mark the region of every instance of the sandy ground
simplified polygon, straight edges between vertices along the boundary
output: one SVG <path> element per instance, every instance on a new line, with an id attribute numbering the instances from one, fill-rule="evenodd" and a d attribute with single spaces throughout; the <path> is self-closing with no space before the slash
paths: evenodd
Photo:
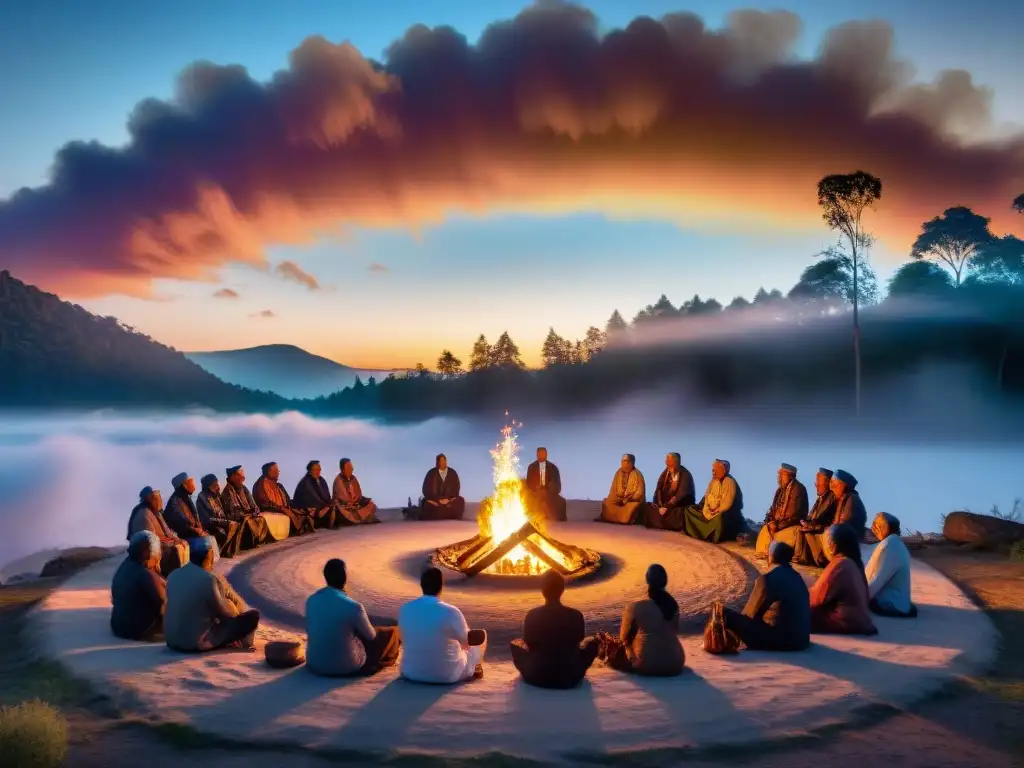
<path id="1" fill-rule="evenodd" d="M 643 680 L 595 667 L 584 686 L 572 691 L 542 691 L 522 685 L 508 661 L 488 664 L 484 679 L 451 688 L 413 685 L 388 672 L 363 681 L 319 680 L 301 669 L 284 672 L 269 670 L 258 656 L 235 652 L 192 657 L 174 654 L 161 645 L 124 643 L 111 638 L 108 627 L 110 578 L 117 560 L 103 562 L 70 579 L 34 612 L 32 626 L 42 647 L 119 704 L 153 718 L 189 723 L 200 729 L 252 742 L 290 743 L 307 747 L 471 753 L 495 750 L 543 759 L 590 756 L 633 749 L 734 744 L 775 738 L 849 720 L 873 704 L 905 705 L 934 693 L 958 675 L 974 674 L 992 663 L 998 643 L 991 621 L 951 582 L 926 564 L 914 562 L 914 597 L 922 612 L 917 621 L 879 620 L 881 634 L 875 638 L 818 637 L 811 652 L 786 656 L 746 652 L 729 659 L 701 653 L 697 636 L 682 637 L 690 672 L 677 680 Z M 644 563 L 659 560 L 678 569 L 673 591 L 681 599 L 725 574 L 709 555 L 707 573 L 694 553 L 705 549 L 730 558 L 714 547 L 668 541 L 669 533 L 568 524 L 580 536 L 609 537 L 608 551 L 615 553 L 617 541 L 636 535 L 646 542 Z M 293 572 L 280 564 L 276 582 L 308 592 L 335 535 L 327 534 L 280 545 L 252 559 L 251 574 L 261 573 L 261 559 L 291 561 Z M 367 539 L 351 550 L 372 561 L 395 562 L 383 555 L 391 538 L 398 550 L 441 544 L 463 538 L 464 525 L 450 524 L 453 535 L 441 541 L 424 541 L 429 528 L 411 523 L 362 528 L 357 534 Z M 591 589 L 618 608 L 635 593 L 634 577 L 627 577 L 620 594 L 615 582 L 630 571 L 624 567 L 608 579 L 579 587 L 581 596 Z M 290 628 L 268 621 L 261 638 L 288 636 Z M 401 580 L 411 578 L 393 565 L 385 570 Z M 504 607 L 507 594 L 493 593 L 496 604 Z M 282 612 L 294 609 L 294 597 L 283 601 Z M 518 623 L 521 611 L 507 611 Z M 559 539 L 576 541 L 558 530 Z M 742 568 L 735 577 L 746 584 Z"/>

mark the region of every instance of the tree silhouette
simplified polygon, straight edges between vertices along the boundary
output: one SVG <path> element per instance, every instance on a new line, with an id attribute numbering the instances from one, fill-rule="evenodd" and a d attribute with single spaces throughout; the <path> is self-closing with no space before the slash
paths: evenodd
<path id="1" fill-rule="evenodd" d="M 835 248 L 823 252 L 821 259 L 804 270 L 797 284 L 789 291 L 788 299 L 825 310 L 844 305 L 853 305 L 855 297 L 858 305 L 868 305 L 877 303 L 879 294 L 876 276 L 868 264 L 861 264 L 860 277 L 856 284 L 857 296 L 853 295 L 854 287 L 852 258 Z"/>
<path id="2" fill-rule="evenodd" d="M 416 378 L 431 378 L 431 371 L 421 362 L 416 364 L 414 371 Z"/>
<path id="3" fill-rule="evenodd" d="M 485 335 L 481 334 L 473 345 L 469 365 L 470 371 L 479 371 L 484 370 L 490 367 L 492 363 L 492 350 L 486 339 Z"/>
<path id="4" fill-rule="evenodd" d="M 590 326 L 587 330 L 584 342 L 586 352 L 587 360 L 592 359 L 603 350 L 608 340 L 608 334 L 594 326 Z"/>
<path id="5" fill-rule="evenodd" d="M 519 348 L 513 341 L 507 331 L 504 331 L 490 350 L 490 363 L 492 367 L 508 369 L 522 369 L 526 367 L 521 358 Z"/>
<path id="6" fill-rule="evenodd" d="M 555 332 L 552 326 L 542 345 L 541 356 L 542 362 L 545 367 L 568 364 L 572 362 L 573 351 L 572 344 Z"/>
<path id="7" fill-rule="evenodd" d="M 606 324 L 605 331 L 608 337 L 624 332 L 628 330 L 628 326 L 627 324 L 617 309 L 615 309 Z"/>
<path id="8" fill-rule="evenodd" d="M 720 313 L 723 309 L 721 304 L 713 298 L 704 301 L 696 293 L 693 298 L 683 303 L 679 310 L 679 314 L 684 316 L 711 315 Z"/>
<path id="9" fill-rule="evenodd" d="M 818 182 L 818 200 L 824 220 L 830 229 L 839 233 L 841 245 L 851 259 L 852 269 L 852 279 L 855 371 L 855 412 L 860 412 L 861 368 L 860 338 L 858 273 L 864 253 L 871 244 L 871 236 L 863 227 L 863 215 L 866 210 L 875 206 L 882 196 L 882 183 L 880 179 L 866 172 L 859 170 L 851 174 L 835 174 L 824 177 Z"/>
<path id="10" fill-rule="evenodd" d="M 732 311 L 748 309 L 752 303 L 742 296 L 736 296 L 725 309 Z"/>
<path id="11" fill-rule="evenodd" d="M 1017 211 L 1020 214 L 1024 214 L 1024 192 L 1015 198 L 1012 204 L 1013 209 Z"/>
<path id="12" fill-rule="evenodd" d="M 994 239 L 989 227 L 990 219 L 977 214 L 968 208 L 960 206 L 947 209 L 942 215 L 936 217 L 925 223 L 912 248 L 911 255 L 914 259 L 930 259 L 949 269 L 953 275 L 955 287 L 959 287 L 963 281 L 965 269 L 970 267 L 972 259 L 984 245 Z"/>
<path id="13" fill-rule="evenodd" d="M 990 282 L 1014 284 L 1024 283 L 1024 241 L 1011 234 L 1000 237 L 994 237 L 980 247 L 971 259 L 972 277 L 982 282 Z"/>
<path id="14" fill-rule="evenodd" d="M 445 378 L 452 378 L 458 376 L 463 372 L 462 367 L 462 362 L 449 349 L 444 349 L 438 359 L 436 366 L 439 374 Z"/>
<path id="15" fill-rule="evenodd" d="M 643 309 L 634 317 L 633 324 L 636 325 L 654 320 L 671 318 L 679 316 L 679 311 L 663 293 L 653 305 L 649 305 Z"/>
<path id="16" fill-rule="evenodd" d="M 948 271 L 929 261 L 912 261 L 901 266 L 894 274 L 888 284 L 888 297 L 913 296 L 933 296 L 950 295 L 955 287 L 951 276 Z"/>

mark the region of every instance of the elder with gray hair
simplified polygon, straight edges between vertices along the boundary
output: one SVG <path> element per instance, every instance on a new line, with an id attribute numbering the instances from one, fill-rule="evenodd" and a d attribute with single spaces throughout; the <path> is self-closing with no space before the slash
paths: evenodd
<path id="1" fill-rule="evenodd" d="M 712 478 L 700 503 L 686 509 L 684 532 L 690 537 L 713 543 L 718 543 L 735 540 L 745 525 L 742 514 L 743 506 L 743 497 L 737 482 L 731 474 L 731 462 L 721 459 L 715 459 L 712 465 Z"/>
<path id="2" fill-rule="evenodd" d="M 162 550 L 160 541 L 156 533 L 142 529 L 131 536 L 126 557 L 114 574 L 111 589 L 112 608 L 110 624 L 113 634 L 120 638 L 141 641 L 153 640 L 162 633 L 166 601 L 166 590 L 165 581 L 159 572 Z"/>
<path id="3" fill-rule="evenodd" d="M 897 618 L 911 618 L 917 616 L 917 609 L 911 600 L 911 564 L 909 552 L 901 537 L 900 522 L 896 517 L 883 512 L 875 516 L 872 526 L 872 532 L 879 541 L 865 567 L 871 611 L 879 615 Z"/>

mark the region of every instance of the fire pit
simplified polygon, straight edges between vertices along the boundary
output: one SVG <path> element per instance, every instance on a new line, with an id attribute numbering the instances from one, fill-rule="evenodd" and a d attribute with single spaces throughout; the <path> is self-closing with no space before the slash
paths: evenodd
<path id="1" fill-rule="evenodd" d="M 493 451 L 495 493 L 483 501 L 478 517 L 479 533 L 473 538 L 438 548 L 432 559 L 437 564 L 470 576 L 481 574 L 514 577 L 538 576 L 549 570 L 556 570 L 568 579 L 575 579 L 595 573 L 601 566 L 601 557 L 597 552 L 557 541 L 547 534 L 544 521 L 533 513 L 525 502 L 523 482 L 519 476 L 518 443 L 513 423 L 502 429 L 503 439 Z"/>

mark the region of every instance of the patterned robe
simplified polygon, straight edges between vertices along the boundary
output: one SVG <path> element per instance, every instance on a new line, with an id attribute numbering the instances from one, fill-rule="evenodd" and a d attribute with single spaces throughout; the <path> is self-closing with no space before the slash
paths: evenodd
<path id="1" fill-rule="evenodd" d="M 262 544 L 272 542 L 277 540 L 271 533 L 268 522 L 261 514 L 248 488 L 243 483 L 237 487 L 228 482 L 222 492 L 221 501 L 225 516 L 230 520 L 241 524 L 247 529 L 248 533 L 243 533 L 242 549 L 253 548 Z M 282 537 L 288 536 L 286 528 Z"/>
<path id="2" fill-rule="evenodd" d="M 756 545 L 756 553 L 767 556 L 770 543 L 775 540 L 783 541 L 795 549 L 800 532 L 799 523 L 806 518 L 808 510 L 808 495 L 804 485 L 794 478 L 790 483 L 777 489 L 765 518 L 765 522 L 758 535 Z"/>
<path id="3" fill-rule="evenodd" d="M 305 510 L 299 510 L 292 507 L 291 500 L 284 487 L 279 482 L 271 480 L 268 476 L 261 476 L 254 485 L 252 495 L 261 512 L 265 515 L 272 514 L 283 515 L 288 518 L 290 535 L 300 535 L 313 532 L 315 528 L 313 514 Z"/>
<path id="4" fill-rule="evenodd" d="M 297 484 L 293 498 L 293 502 L 296 508 L 313 511 L 315 528 L 335 528 L 342 522 L 341 515 L 332 498 L 325 479 L 321 476 L 316 477 L 308 473 Z"/>
<path id="5" fill-rule="evenodd" d="M 228 518 L 224 511 L 221 499 L 217 494 L 204 490 L 197 495 L 196 509 L 203 527 L 213 535 L 219 546 L 221 557 L 231 558 L 239 551 L 256 547 L 260 542 L 258 536 L 253 536 L 251 528 L 255 527 L 258 531 L 262 528 L 257 517 L 251 526 L 244 522 L 236 522 Z"/>
<path id="6" fill-rule="evenodd" d="M 339 473 L 333 484 L 333 499 L 346 522 L 352 524 L 374 523 L 379 521 L 376 515 L 377 506 L 373 501 L 362 494 L 361 487 L 358 480 L 354 475 L 346 480 L 344 473 Z"/>

